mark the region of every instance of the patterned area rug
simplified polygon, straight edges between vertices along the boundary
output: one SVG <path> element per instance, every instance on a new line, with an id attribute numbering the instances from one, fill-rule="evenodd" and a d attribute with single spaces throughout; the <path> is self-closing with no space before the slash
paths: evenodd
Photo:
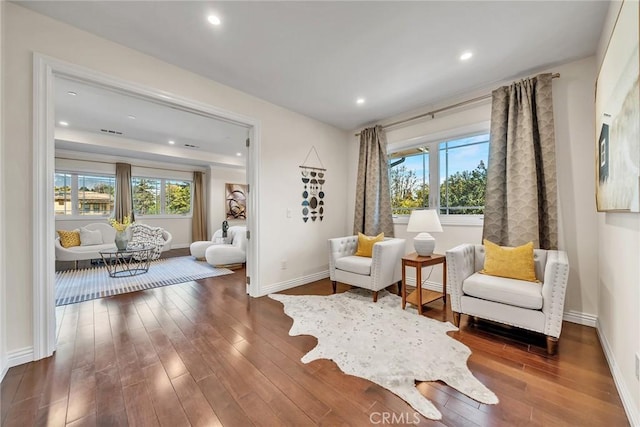
<path id="1" fill-rule="evenodd" d="M 230 270 L 225 268 L 215 268 L 203 261 L 197 261 L 191 256 L 158 259 L 151 262 L 148 272 L 137 276 L 114 278 L 110 277 L 104 265 L 88 269 L 64 271 L 56 273 L 55 281 L 56 297 L 56 306 L 71 304 L 98 298 L 181 283 L 211 277 L 234 273 Z"/>
<path id="2" fill-rule="evenodd" d="M 312 335 L 318 339 L 318 345 L 301 359 L 304 364 L 319 359 L 329 359 L 334 361 L 344 373 L 367 379 L 383 387 L 399 396 L 425 417 L 436 420 L 441 419 L 441 414 L 433 404 L 416 389 L 414 381 L 441 381 L 483 404 L 498 404 L 498 398 L 472 375 L 466 364 L 471 351 L 467 346 L 448 336 L 445 332 L 458 330 L 450 323 L 445 323 L 417 315 L 416 309 L 401 310 L 401 297 L 382 291 L 377 303 L 372 302 L 371 293 L 360 289 L 328 296 L 296 296 L 272 294 L 268 297 L 284 303 L 284 312 L 294 320 L 289 335 Z"/>

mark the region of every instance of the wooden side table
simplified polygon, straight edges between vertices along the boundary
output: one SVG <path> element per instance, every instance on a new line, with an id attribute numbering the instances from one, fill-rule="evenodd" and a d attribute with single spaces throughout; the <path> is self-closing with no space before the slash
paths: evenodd
<path id="1" fill-rule="evenodd" d="M 442 298 L 446 307 L 446 259 L 445 255 L 435 253 L 430 256 L 423 257 L 414 252 L 403 257 L 402 262 L 402 308 L 405 309 L 407 302 L 417 306 L 419 314 L 422 314 L 424 305 L 440 298 Z M 442 263 L 443 269 L 443 292 L 438 292 L 426 289 L 422 289 L 422 267 L 437 265 Z M 407 296 L 406 267 L 414 267 L 416 270 L 416 290 Z"/>

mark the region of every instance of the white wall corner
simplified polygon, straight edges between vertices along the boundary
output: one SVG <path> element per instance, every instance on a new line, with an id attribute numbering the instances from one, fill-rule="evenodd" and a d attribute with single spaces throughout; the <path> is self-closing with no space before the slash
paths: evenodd
<path id="1" fill-rule="evenodd" d="M 276 283 L 260 288 L 260 296 L 264 296 L 269 294 L 278 292 L 307 284 L 316 281 L 325 279 L 329 277 L 329 273 L 328 269 L 323 271 L 300 277 L 281 282 Z"/>
<path id="2" fill-rule="evenodd" d="M 7 302 L 5 287 L 5 256 L 4 258 L 6 239 L 5 226 L 3 208 L 7 205 L 4 201 L 4 181 L 2 175 L 4 168 L 4 138 L 3 113 L 2 102 L 0 102 L 0 382 L 3 379 L 8 369 L 6 349 L 6 300 Z M 2 36 L 4 29 L 4 13 L 5 1 L 0 2 L 0 65 L 3 61 L 4 53 L 2 49 L 3 44 Z M 2 67 L 0 67 L 0 100 L 3 100 L 3 80 Z"/>
<path id="3" fill-rule="evenodd" d="M 603 330 L 600 325 L 600 322 L 596 322 L 597 334 L 602 347 L 612 375 L 615 384 L 619 394 L 629 422 L 631 426 L 640 426 L 640 409 L 637 403 L 634 403 L 631 391 L 626 386 L 623 375 L 615 360 L 612 349 Z"/>

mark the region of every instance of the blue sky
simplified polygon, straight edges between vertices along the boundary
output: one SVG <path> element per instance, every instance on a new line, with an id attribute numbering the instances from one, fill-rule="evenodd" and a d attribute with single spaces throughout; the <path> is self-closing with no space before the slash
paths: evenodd
<path id="1" fill-rule="evenodd" d="M 476 142 L 487 141 L 489 136 L 485 134 L 453 141 L 449 141 L 448 148 L 449 146 L 449 176 L 457 172 L 467 170 L 471 171 L 476 168 L 481 160 L 487 165 L 489 144 L 479 144 L 456 149 L 455 147 Z M 398 166 L 405 166 L 407 169 L 416 171 L 417 175 L 422 177 L 423 160 L 421 155 L 407 157 L 404 163 Z M 442 143 L 440 153 L 440 182 L 443 183 L 446 177 L 444 144 Z M 428 170 L 428 157 L 426 157 L 425 161 Z"/>

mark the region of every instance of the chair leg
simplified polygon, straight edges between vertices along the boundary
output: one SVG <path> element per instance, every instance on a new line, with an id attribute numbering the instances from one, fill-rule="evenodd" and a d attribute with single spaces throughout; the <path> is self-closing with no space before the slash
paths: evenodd
<path id="1" fill-rule="evenodd" d="M 378 298 L 378 291 L 374 291 L 373 294 L 373 302 L 376 303 Z"/>
<path id="2" fill-rule="evenodd" d="M 332 281 L 332 286 L 333 294 L 335 294 L 336 293 L 337 283 L 336 281 Z"/>
<path id="3" fill-rule="evenodd" d="M 397 295 L 400 296 L 401 296 L 402 286 L 402 281 L 398 281 L 397 284 L 398 292 L 397 290 Z"/>
<path id="4" fill-rule="evenodd" d="M 460 320 L 461 314 L 457 312 L 452 312 L 453 316 L 453 322 L 456 327 L 459 327 L 460 323 Z"/>
<path id="5" fill-rule="evenodd" d="M 559 339 L 555 337 L 549 336 L 546 337 L 547 353 L 550 355 L 555 355 L 557 351 L 558 343 Z"/>

